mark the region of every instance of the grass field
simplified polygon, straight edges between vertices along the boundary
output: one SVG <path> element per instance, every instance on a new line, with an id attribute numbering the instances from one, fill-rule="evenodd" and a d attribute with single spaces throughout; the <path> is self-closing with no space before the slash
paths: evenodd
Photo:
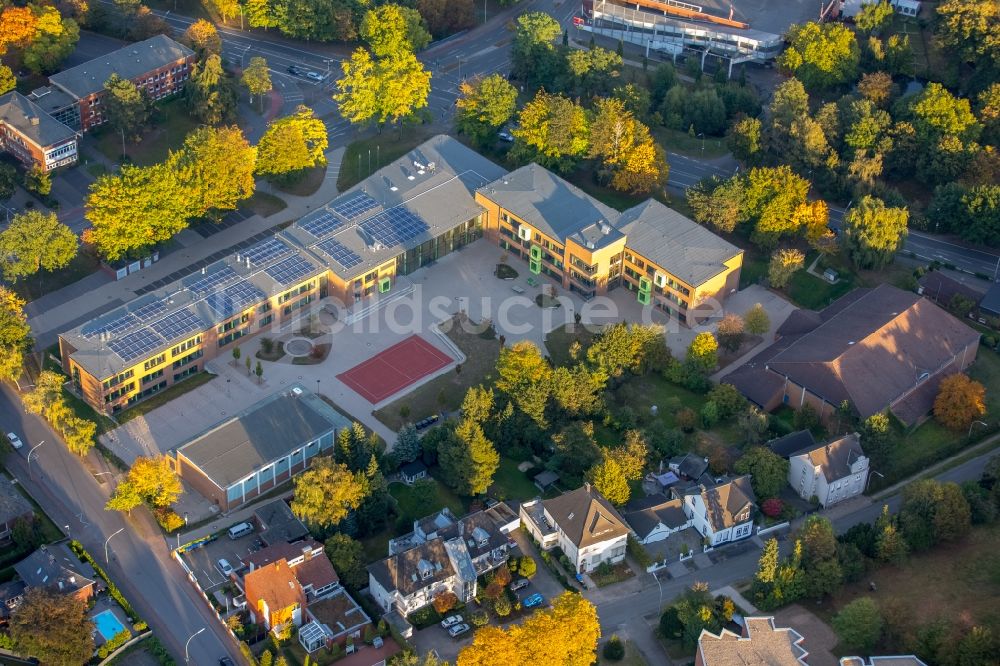
<path id="1" fill-rule="evenodd" d="M 175 98 L 157 105 L 152 115 L 146 131 L 139 142 L 128 141 L 125 146 L 125 153 L 131 162 L 140 166 L 148 166 L 164 161 L 169 151 L 178 149 L 188 134 L 198 127 L 199 123 L 193 118 L 181 99 Z M 103 127 L 93 132 L 93 138 L 99 150 L 112 162 L 122 163 L 122 136 L 108 127 Z"/>
<path id="2" fill-rule="evenodd" d="M 653 134 L 659 144 L 667 151 L 699 158 L 714 158 L 724 156 L 730 152 L 724 138 L 710 136 L 705 138 L 693 137 L 687 132 L 676 130 L 661 126 L 652 129 Z"/>
<path id="3" fill-rule="evenodd" d="M 855 287 L 855 274 L 850 270 L 845 270 L 839 266 L 833 267 L 840 274 L 837 283 L 833 284 L 822 278 L 808 273 L 806 269 L 810 266 L 815 258 L 815 254 L 811 253 L 806 257 L 805 268 L 795 273 L 784 291 L 793 302 L 801 307 L 817 310 L 823 308 L 850 291 Z M 823 269 L 821 261 L 816 270 L 821 273 Z"/>
<path id="4" fill-rule="evenodd" d="M 499 469 L 495 473 L 489 492 L 491 496 L 499 500 L 516 500 L 521 501 L 530 499 L 540 494 L 538 489 L 526 473 L 522 472 L 518 469 L 519 462 L 506 457 L 501 457 Z M 533 475 L 538 473 L 542 470 L 533 468 L 528 473 Z"/>
<path id="5" fill-rule="evenodd" d="M 431 134 L 421 127 L 404 127 L 401 137 L 398 130 L 386 126 L 379 136 L 355 141 L 347 146 L 342 162 L 337 184 L 338 190 L 342 192 L 356 184 L 381 167 L 401 157 L 429 138 Z"/>
<path id="6" fill-rule="evenodd" d="M 278 196 L 258 191 L 253 194 L 250 198 L 239 203 L 238 208 L 245 213 L 268 217 L 284 210 L 287 206 L 286 202 Z"/>
<path id="7" fill-rule="evenodd" d="M 569 353 L 569 348 L 574 341 L 579 341 L 583 350 L 590 346 L 595 334 L 583 326 L 574 326 L 571 333 L 569 324 L 557 328 L 546 334 L 545 345 L 551 360 L 555 366 L 569 366 L 575 363 Z"/>
<path id="8" fill-rule="evenodd" d="M 295 178 L 287 182 L 273 183 L 272 187 L 277 190 L 295 196 L 308 196 L 316 192 L 322 185 L 326 176 L 327 166 L 325 163 L 311 168 L 302 170 L 301 174 L 296 174 Z"/>
<path id="9" fill-rule="evenodd" d="M 440 482 L 435 480 L 436 494 L 430 504 L 421 504 L 412 487 L 402 483 L 394 483 L 389 486 L 389 491 L 398 503 L 400 515 L 397 526 L 401 534 L 410 530 L 414 520 L 434 513 L 447 506 L 456 516 L 464 515 L 465 507 L 463 501 Z"/>

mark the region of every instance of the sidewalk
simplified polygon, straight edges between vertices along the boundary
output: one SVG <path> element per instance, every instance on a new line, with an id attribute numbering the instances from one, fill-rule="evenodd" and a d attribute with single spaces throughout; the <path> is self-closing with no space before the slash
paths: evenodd
<path id="1" fill-rule="evenodd" d="M 206 239 L 189 229 L 182 232 L 175 238 L 180 248 L 164 256 L 153 266 L 115 282 L 108 283 L 81 294 L 72 285 L 46 296 L 42 307 L 29 308 L 29 323 L 39 348 L 44 348 L 54 343 L 58 334 L 114 307 L 131 300 L 147 285 L 162 279 L 218 252 L 223 251 L 260 233 L 265 232 L 284 222 L 297 219 L 311 210 L 327 203 L 338 194 L 335 179 L 325 178 L 319 189 L 311 195 L 302 197 L 281 193 L 281 197 L 289 205 L 283 210 L 264 219 L 255 215 Z M 327 152 L 328 171 L 338 171 L 345 151 L 343 146 Z"/>
<path id="2" fill-rule="evenodd" d="M 935 476 L 940 472 L 945 471 L 952 466 L 983 454 L 989 453 L 993 449 L 1000 448 L 1000 433 L 997 433 L 978 443 L 961 451 L 956 454 L 937 463 L 870 496 L 872 501 L 878 501 L 894 495 L 911 482 L 930 476 Z"/>

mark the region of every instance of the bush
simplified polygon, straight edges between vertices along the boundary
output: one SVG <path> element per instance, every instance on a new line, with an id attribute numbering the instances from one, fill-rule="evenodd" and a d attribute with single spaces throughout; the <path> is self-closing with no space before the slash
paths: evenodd
<path id="1" fill-rule="evenodd" d="M 534 560 L 531 556 L 523 556 L 518 561 L 518 573 L 525 578 L 530 578 L 534 576 L 537 570 L 537 566 Z"/>
<path id="2" fill-rule="evenodd" d="M 697 414 L 690 408 L 685 408 L 676 413 L 676 422 L 678 426 L 683 432 L 688 433 L 693 432 L 697 424 Z"/>
<path id="3" fill-rule="evenodd" d="M 506 595 L 504 595 L 497 598 L 494 602 L 494 610 L 499 617 L 506 617 L 512 612 L 511 604 Z"/>
<path id="4" fill-rule="evenodd" d="M 148 624 L 144 621 L 140 620 L 133 625 L 133 630 L 138 633 L 145 632 L 148 628 Z"/>
<path id="5" fill-rule="evenodd" d="M 477 610 L 470 615 L 469 619 L 472 625 L 478 627 L 486 626 L 489 622 L 489 616 L 485 610 Z"/>
<path id="6" fill-rule="evenodd" d="M 158 507 L 154 509 L 154 514 L 159 525 L 167 532 L 173 532 L 185 525 L 185 520 L 172 509 L 168 507 Z"/>
<path id="7" fill-rule="evenodd" d="M 116 650 L 131 639 L 131 632 L 127 629 L 123 629 L 123 630 L 104 643 L 98 650 L 98 655 L 101 659 L 105 659 Z"/>
<path id="8" fill-rule="evenodd" d="M 108 593 L 122 608 L 132 621 L 138 621 L 138 615 L 128 601 L 117 587 L 110 579 L 106 573 L 83 547 L 78 541 L 72 540 L 69 545 L 73 551 L 81 560 L 86 562 L 92 566 L 95 571 L 105 582 Z"/>
<path id="9" fill-rule="evenodd" d="M 782 500 L 775 498 L 771 498 L 764 501 L 761 506 L 761 510 L 767 517 L 775 518 L 781 515 L 784 508 Z"/>
<path id="10" fill-rule="evenodd" d="M 610 661 L 621 661 L 625 655 L 625 649 L 623 644 L 617 635 L 612 635 L 608 642 L 605 645 L 603 649 L 603 656 Z"/>

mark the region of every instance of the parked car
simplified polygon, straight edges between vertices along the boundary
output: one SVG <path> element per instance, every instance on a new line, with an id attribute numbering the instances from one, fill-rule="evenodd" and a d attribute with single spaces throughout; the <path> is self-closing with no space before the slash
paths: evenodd
<path id="1" fill-rule="evenodd" d="M 517 591 L 525 588 L 530 584 L 530 580 L 526 578 L 521 578 L 511 583 L 510 586 L 511 591 Z"/>
<path id="2" fill-rule="evenodd" d="M 504 142 L 511 143 L 514 141 L 514 137 L 509 130 L 503 129 L 498 133 L 498 137 Z"/>
<path id="3" fill-rule="evenodd" d="M 220 558 L 217 563 L 217 567 L 220 572 L 227 578 L 234 572 L 234 568 L 230 564 L 226 558 Z"/>
<path id="4" fill-rule="evenodd" d="M 226 656 L 219 659 L 219 666 L 236 666 L 230 657 Z"/>
<path id="5" fill-rule="evenodd" d="M 440 624 L 442 628 L 447 629 L 455 625 L 463 623 L 463 617 L 460 615 L 453 615 L 446 618 L 441 621 Z"/>
<path id="6" fill-rule="evenodd" d="M 311 71 L 306 71 L 305 77 L 313 81 L 319 82 L 323 81 L 323 76 L 317 72 Z"/>
<path id="7" fill-rule="evenodd" d="M 467 624 L 463 623 L 462 624 L 458 624 L 451 627 L 448 630 L 449 635 L 454 638 L 459 636 L 469 631 L 471 627 Z"/>
<path id="8" fill-rule="evenodd" d="M 11 445 L 15 449 L 20 449 L 23 447 L 23 443 L 19 437 L 13 432 L 8 432 L 6 435 Z"/>
<path id="9" fill-rule="evenodd" d="M 531 595 L 524 600 L 523 605 L 526 608 L 530 608 L 542 605 L 544 602 L 544 598 L 540 593 L 536 593 Z"/>

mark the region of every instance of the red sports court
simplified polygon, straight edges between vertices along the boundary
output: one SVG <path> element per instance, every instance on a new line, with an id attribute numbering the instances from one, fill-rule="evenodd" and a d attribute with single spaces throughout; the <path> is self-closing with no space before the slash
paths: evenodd
<path id="1" fill-rule="evenodd" d="M 370 402 L 376 404 L 422 378 L 454 362 L 451 358 L 417 335 L 413 335 L 354 367 L 338 375 L 336 377 Z"/>

